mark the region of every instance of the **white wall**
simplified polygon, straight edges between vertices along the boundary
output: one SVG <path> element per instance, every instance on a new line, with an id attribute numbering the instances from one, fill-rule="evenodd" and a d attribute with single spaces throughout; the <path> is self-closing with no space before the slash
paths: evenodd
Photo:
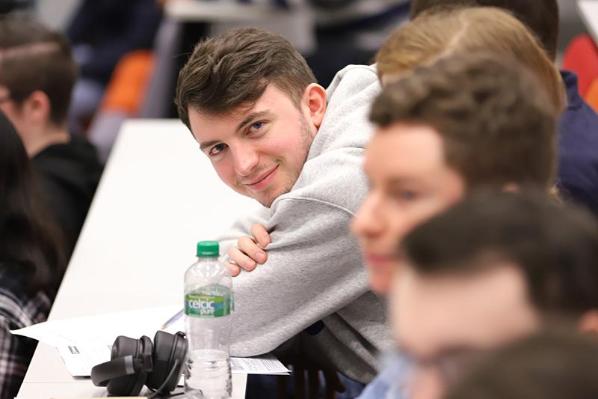
<path id="1" fill-rule="evenodd" d="M 576 6 L 577 0 L 559 0 L 560 14 L 560 30 L 559 49 L 563 51 L 567 43 L 576 35 L 586 31 L 585 27 L 578 13 L 577 4 Z M 536 0 L 528 0 L 532 2 Z"/>

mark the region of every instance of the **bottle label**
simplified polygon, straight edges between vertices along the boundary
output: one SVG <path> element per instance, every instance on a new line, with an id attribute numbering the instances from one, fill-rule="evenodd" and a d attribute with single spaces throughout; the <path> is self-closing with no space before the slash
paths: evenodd
<path id="1" fill-rule="evenodd" d="M 189 293 L 185 295 L 185 312 L 187 316 L 210 318 L 221 317 L 229 315 L 231 312 L 231 295 L 221 296 L 214 296 L 210 295 Z"/>

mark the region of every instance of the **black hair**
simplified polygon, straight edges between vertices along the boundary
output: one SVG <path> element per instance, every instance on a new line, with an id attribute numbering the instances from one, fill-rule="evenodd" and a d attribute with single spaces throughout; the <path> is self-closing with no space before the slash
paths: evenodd
<path id="1" fill-rule="evenodd" d="M 0 261 L 5 267 L 18 268 L 18 271 L 27 275 L 28 287 L 31 291 L 44 290 L 51 294 L 55 293 L 61 280 L 65 267 L 65 263 L 61 240 L 58 231 L 51 222 L 38 194 L 36 179 L 27 154 L 18 134 L 4 114 L 0 112 Z"/>

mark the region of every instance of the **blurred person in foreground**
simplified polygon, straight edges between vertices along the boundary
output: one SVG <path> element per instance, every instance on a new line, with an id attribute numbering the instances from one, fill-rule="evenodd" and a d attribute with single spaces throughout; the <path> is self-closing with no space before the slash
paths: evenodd
<path id="1" fill-rule="evenodd" d="M 548 193 L 552 184 L 556 162 L 555 141 L 556 111 L 533 75 L 517 62 L 506 57 L 502 60 L 484 53 L 470 53 L 464 55 L 456 54 L 442 58 L 432 65 L 417 68 L 395 83 L 387 86 L 373 104 L 370 116 L 377 128 L 366 150 L 364 168 L 369 181 L 369 192 L 354 219 L 352 229 L 359 239 L 369 274 L 371 288 L 380 294 L 387 294 L 397 260 L 397 244 L 412 228 L 461 200 L 473 191 L 485 187 L 491 187 L 497 190 L 511 190 L 531 186 Z M 404 358 L 399 355 L 388 357 L 384 370 L 365 390 L 362 398 L 394 397 L 391 387 L 394 380 L 405 374 L 408 368 Z"/>
<path id="2" fill-rule="evenodd" d="M 0 18 L 0 109 L 14 125 L 22 140 L 33 167 L 39 176 L 41 195 L 63 234 L 67 257 L 72 252 L 96 189 L 102 170 L 94 147 L 82 137 L 72 136 L 67 129 L 67 114 L 70 102 L 72 88 L 78 73 L 68 43 L 63 35 L 51 30 L 31 18 L 7 16 Z"/>
<path id="3" fill-rule="evenodd" d="M 491 8 L 462 9 L 420 17 L 396 30 L 380 50 L 377 57 L 377 71 L 383 85 L 387 86 L 408 75 L 418 66 L 429 65 L 452 54 L 468 54 L 483 51 L 503 58 L 514 59 L 529 71 L 540 85 L 540 90 L 536 95 L 552 108 L 551 112 L 556 118 L 563 106 L 563 91 L 558 72 L 530 32 L 518 20 L 502 10 Z M 511 123 L 522 122 L 512 128 L 512 135 L 493 144 L 496 148 L 515 146 L 525 137 L 529 137 L 530 128 L 522 125 L 526 118 L 515 106 L 509 109 L 507 92 L 501 95 L 504 109 L 494 117 L 485 110 L 485 101 L 492 105 L 492 98 L 477 100 L 475 93 L 470 94 L 472 103 L 468 112 L 480 121 L 467 126 L 468 120 L 463 121 L 464 129 L 472 130 L 471 136 L 480 141 L 491 140 L 484 125 L 496 126 L 507 125 L 498 115 L 505 114 L 505 119 L 510 114 L 517 115 Z M 378 233 L 369 235 L 367 241 L 362 241 L 364 251 L 379 254 L 394 252 L 397 239 L 396 228 L 380 219 Z M 388 288 L 393 262 L 367 262 L 371 286 L 378 292 L 384 294 Z M 527 151 L 541 153 L 547 150 L 545 141 L 529 141 Z M 509 155 L 506 151 L 501 154 L 489 154 L 494 149 L 489 146 L 487 153 L 479 154 L 489 159 L 501 156 L 504 163 L 509 163 Z M 525 156 L 509 168 L 520 167 L 522 173 L 532 159 Z M 458 87 L 447 84 L 445 90 L 459 90 Z M 486 181 L 480 179 L 479 184 L 492 184 L 492 177 Z M 462 101 L 458 93 L 450 93 L 456 100 Z M 498 73 L 490 70 L 487 75 L 491 80 L 491 73 Z M 480 81 L 478 90 L 485 88 Z M 486 151 L 484 146 L 476 151 Z M 504 173 L 499 168 L 494 173 Z M 430 93 L 432 103 L 434 94 Z M 409 115 L 402 118 L 408 120 Z"/>
<path id="4" fill-rule="evenodd" d="M 491 192 L 475 194 L 443 213 L 418 226 L 404 238 L 400 246 L 401 265 L 393 277 L 390 299 L 391 324 L 398 347 L 413 362 L 410 377 L 395 382 L 402 385 L 407 397 L 415 399 L 440 399 L 448 386 L 455 384 L 484 353 L 532 333 L 561 319 L 585 332 L 598 333 L 598 225 L 589 212 L 557 203 L 543 193 L 523 192 Z"/>
<path id="5" fill-rule="evenodd" d="M 561 325 L 547 329 L 503 347 L 472 365 L 472 370 L 446 394 L 445 399 L 560 399 L 567 397 L 578 399 L 594 399 L 598 397 L 598 380 L 595 373 L 598 368 L 598 344 L 594 337 L 583 336 L 578 333 L 566 330 Z"/>
<path id="6" fill-rule="evenodd" d="M 24 147 L 17 133 L 6 117 L 0 111 L 0 398 L 14 398 L 17 394 L 36 346 L 36 341 L 28 338 L 10 334 L 9 330 L 20 329 L 46 320 L 65 268 L 65 263 L 54 226 L 50 225 L 38 192 L 34 172 Z"/>

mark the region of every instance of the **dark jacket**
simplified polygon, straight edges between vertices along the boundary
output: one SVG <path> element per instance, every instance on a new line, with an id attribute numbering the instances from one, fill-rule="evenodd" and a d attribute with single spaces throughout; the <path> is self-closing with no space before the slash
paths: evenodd
<path id="1" fill-rule="evenodd" d="M 594 214 L 598 215 L 598 115 L 585 102 L 579 94 L 576 75 L 570 72 L 563 71 L 561 72 L 567 91 L 567 108 L 561 117 L 559 129 L 559 163 L 557 185 L 563 197 L 568 200 L 589 208 Z"/>
<path id="2" fill-rule="evenodd" d="M 51 145 L 33 157 L 32 161 L 34 169 L 38 175 L 41 191 L 49 210 L 54 215 L 59 227 L 64 231 L 65 246 L 68 257 L 73 249 L 86 216 L 102 172 L 102 166 L 99 162 L 95 147 L 81 137 L 72 136 L 70 143 Z"/>

